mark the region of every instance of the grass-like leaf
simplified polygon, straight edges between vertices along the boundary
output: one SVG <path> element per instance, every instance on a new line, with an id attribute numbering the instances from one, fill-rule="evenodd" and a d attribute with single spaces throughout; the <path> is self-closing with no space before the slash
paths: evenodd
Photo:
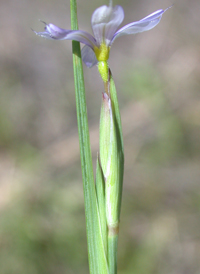
<path id="1" fill-rule="evenodd" d="M 99 215 L 98 206 L 95 188 L 93 172 L 91 152 L 90 146 L 89 133 L 87 113 L 84 82 L 82 63 L 81 56 L 80 46 L 79 42 L 74 41 L 72 42 L 73 56 L 74 72 L 75 92 L 76 96 L 77 116 L 80 150 L 83 183 L 85 206 L 86 224 L 88 247 L 88 251 L 90 274 L 108 274 L 108 269 L 107 260 L 105 254 L 104 246 L 101 233 L 101 227 Z M 74 30 L 78 29 L 77 15 L 76 0 L 70 0 L 71 10 L 71 21 L 72 29 Z"/>

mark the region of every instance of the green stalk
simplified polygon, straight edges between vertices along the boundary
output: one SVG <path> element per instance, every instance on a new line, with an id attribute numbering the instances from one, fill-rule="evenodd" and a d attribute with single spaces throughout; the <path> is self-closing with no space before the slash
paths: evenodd
<path id="1" fill-rule="evenodd" d="M 117 274 L 117 257 L 118 241 L 118 231 L 113 235 L 108 235 L 108 255 L 109 269 L 109 273 L 112 274 Z"/>
<path id="2" fill-rule="evenodd" d="M 101 185 L 101 181 L 104 183 L 105 193 L 105 204 L 101 203 L 100 204 L 102 211 L 105 210 L 107 227 L 107 235 L 106 239 L 107 243 L 108 257 L 107 255 L 109 270 L 109 274 L 117 274 L 117 247 L 120 215 L 122 191 L 123 178 L 124 166 L 124 162 L 123 141 L 122 134 L 121 121 L 116 91 L 113 79 L 110 71 L 109 70 L 108 80 L 105 84 L 105 92 L 103 93 L 101 113 L 100 124 L 100 139 L 99 165 L 101 166 L 102 176 L 103 180 L 98 180 L 98 184 Z M 98 197 L 100 195 L 97 190 Z"/>
<path id="3" fill-rule="evenodd" d="M 113 119 L 115 131 L 116 141 L 116 145 L 115 164 L 116 164 L 114 172 L 117 173 L 116 180 L 113 184 L 117 184 L 118 192 L 116 192 L 116 196 L 111 198 L 116 200 L 113 207 L 114 208 L 113 212 L 113 216 L 117 216 L 117 222 L 108 224 L 108 254 L 109 274 L 117 274 L 117 260 L 118 238 L 119 229 L 120 215 L 121 208 L 122 190 L 123 185 L 124 163 L 124 156 L 123 139 L 120 112 L 118 102 L 117 94 L 114 81 L 110 70 L 109 73 L 109 84 L 110 95 L 112 106 Z M 116 211 L 114 214 L 114 209 Z"/>
<path id="4" fill-rule="evenodd" d="M 92 159 L 90 145 L 88 122 L 87 113 L 84 82 L 82 63 L 81 57 L 80 44 L 79 42 L 73 41 L 72 44 L 73 56 L 74 74 L 75 90 L 77 113 L 77 118 L 79 138 L 80 152 L 82 173 L 84 194 L 85 207 L 86 225 L 88 248 L 88 254 L 89 262 L 90 274 L 109 274 L 108 269 L 107 261 L 105 253 L 101 230 L 101 226 L 95 187 L 94 180 L 93 172 Z M 76 0 L 70 0 L 71 12 L 71 20 L 72 30 L 78 30 L 77 13 Z"/>

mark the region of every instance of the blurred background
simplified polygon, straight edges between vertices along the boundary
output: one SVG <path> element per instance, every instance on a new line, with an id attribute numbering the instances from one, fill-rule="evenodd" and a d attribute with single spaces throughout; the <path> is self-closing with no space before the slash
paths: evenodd
<path id="1" fill-rule="evenodd" d="M 117 0 L 113 3 L 122 5 L 125 12 L 124 24 L 136 21 L 159 9 L 175 5 L 165 13 L 159 25 L 153 30 L 132 36 L 124 36 L 116 40 L 112 47 L 109 62 L 116 84 L 121 112 L 125 149 L 125 176 L 119 240 L 119 274 L 200 274 L 200 98 L 200 0 L 139 0 Z M 70 28 L 70 11 L 69 0 L 28 0 L 0 0 L 0 27 L 1 31 L 0 54 L 0 254 L 1 274 L 61 274 L 88 273 L 87 251 L 83 195 L 77 130 L 71 47 L 71 41 L 49 41 L 36 36 L 31 30 L 42 31 L 44 26 L 38 19 L 65 28 Z M 98 148 L 98 128 L 103 85 L 96 67 L 89 69 L 84 66 L 86 92 L 94 167 Z M 90 19 L 95 8 L 108 3 L 104 1 L 77 0 L 80 29 L 91 32 Z"/>

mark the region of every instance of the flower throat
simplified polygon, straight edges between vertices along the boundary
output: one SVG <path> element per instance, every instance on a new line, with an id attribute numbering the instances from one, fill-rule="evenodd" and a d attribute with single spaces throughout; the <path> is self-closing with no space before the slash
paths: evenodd
<path id="1" fill-rule="evenodd" d="M 94 51 L 97 59 L 98 61 L 98 69 L 100 74 L 102 78 L 105 83 L 108 81 L 108 64 L 107 60 L 109 59 L 110 46 L 109 48 L 105 43 L 102 43 L 98 49 L 98 47 L 94 47 Z"/>

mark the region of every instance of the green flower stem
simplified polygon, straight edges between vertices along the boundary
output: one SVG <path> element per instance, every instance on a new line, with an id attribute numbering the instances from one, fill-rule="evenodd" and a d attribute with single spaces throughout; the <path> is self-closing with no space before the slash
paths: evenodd
<path id="1" fill-rule="evenodd" d="M 108 241 L 108 255 L 109 269 L 109 273 L 112 274 L 116 274 L 117 272 L 117 255 L 118 239 L 118 229 L 116 232 L 112 231 L 114 232 L 112 236 L 111 230 L 110 232 L 109 230 Z"/>
<path id="2" fill-rule="evenodd" d="M 88 251 L 90 274 L 109 274 L 107 261 L 104 246 L 101 229 L 100 215 L 99 213 L 95 186 L 94 181 L 92 161 L 90 145 L 88 124 L 86 103 L 85 96 L 84 80 L 83 73 L 81 56 L 80 45 L 78 42 L 72 41 L 73 57 L 74 71 L 75 93 L 76 97 L 77 117 L 79 137 L 80 151 L 82 172 L 83 182 L 84 196 L 85 206 L 86 226 L 88 247 Z M 72 29 L 74 30 L 78 29 L 77 16 L 76 0 L 70 0 L 71 12 L 71 19 Z"/>
<path id="3" fill-rule="evenodd" d="M 108 234 L 108 258 L 109 268 L 110 274 L 116 274 L 117 272 L 117 248 L 118 240 L 119 226 L 121 206 L 122 192 L 123 183 L 124 165 L 124 152 L 123 139 L 120 112 L 118 102 L 117 94 L 113 78 L 110 70 L 109 72 L 109 86 L 111 102 L 112 102 L 113 118 L 115 127 L 116 141 L 116 160 L 115 158 L 116 164 L 116 169 L 117 170 L 113 171 L 117 173 L 115 184 L 117 185 L 118 191 L 116 194 L 116 197 L 113 198 L 116 199 L 115 205 L 116 203 L 116 214 L 118 217 L 118 222 L 113 225 L 109 226 L 109 223 L 108 225 L 109 229 Z"/>
<path id="4" fill-rule="evenodd" d="M 121 207 L 122 187 L 123 182 L 124 162 L 123 141 L 122 134 L 121 121 L 117 97 L 116 91 L 113 79 L 110 71 L 109 70 L 108 79 L 107 83 L 104 80 L 105 90 L 103 96 L 101 113 L 100 124 L 100 149 L 99 156 L 102 173 L 104 178 L 105 190 L 105 209 L 106 219 L 108 231 L 107 239 L 108 253 L 108 258 L 109 274 L 117 274 L 117 248 L 119 225 L 120 211 Z"/>

